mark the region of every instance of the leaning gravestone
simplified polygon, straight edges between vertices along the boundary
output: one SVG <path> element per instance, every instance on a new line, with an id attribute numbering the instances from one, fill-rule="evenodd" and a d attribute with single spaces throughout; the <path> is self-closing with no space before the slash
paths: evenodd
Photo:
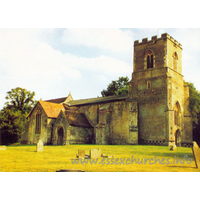
<path id="1" fill-rule="evenodd" d="M 6 146 L 0 146 L 0 150 L 6 150 Z"/>
<path id="2" fill-rule="evenodd" d="M 90 152 L 90 158 L 92 159 L 101 158 L 101 149 L 91 149 Z"/>
<path id="3" fill-rule="evenodd" d="M 37 144 L 37 152 L 43 152 L 43 144 L 42 140 L 39 140 Z"/>
<path id="4" fill-rule="evenodd" d="M 192 149 L 193 153 L 196 166 L 196 168 L 200 168 L 200 152 L 198 144 L 195 142 L 193 142 L 193 146 Z"/>
<path id="5" fill-rule="evenodd" d="M 84 160 L 85 156 L 85 150 L 78 150 L 78 156 L 79 158 L 83 158 Z"/>

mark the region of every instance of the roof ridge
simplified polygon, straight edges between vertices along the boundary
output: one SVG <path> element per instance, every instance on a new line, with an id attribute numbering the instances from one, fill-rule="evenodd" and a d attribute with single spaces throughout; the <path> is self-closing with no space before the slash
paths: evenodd
<path id="1" fill-rule="evenodd" d="M 109 98 L 114 97 L 112 98 L 117 97 L 128 96 L 128 94 L 123 94 L 119 95 L 114 95 L 103 97 L 96 97 L 90 98 L 80 99 L 74 100 L 72 101 L 85 100 L 98 99 Z"/>
<path id="2" fill-rule="evenodd" d="M 88 104 L 97 103 L 109 101 L 120 100 L 124 98 L 128 98 L 128 94 L 125 94 L 121 95 L 116 95 L 104 97 L 91 98 L 85 99 L 72 100 L 65 103 L 63 104 L 71 106 L 72 104 L 72 106 L 75 105 L 79 105 Z"/>
<path id="3" fill-rule="evenodd" d="M 53 100 L 62 99 L 63 99 L 68 97 L 69 96 L 65 97 L 62 97 L 53 99 L 45 100 L 43 101 L 46 102 Z"/>

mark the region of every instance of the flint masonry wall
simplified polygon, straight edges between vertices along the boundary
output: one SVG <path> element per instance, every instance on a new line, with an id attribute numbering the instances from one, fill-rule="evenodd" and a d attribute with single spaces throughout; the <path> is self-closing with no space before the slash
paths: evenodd
<path id="1" fill-rule="evenodd" d="M 53 145 L 57 145 L 58 143 L 58 132 L 59 128 L 63 127 L 63 145 L 65 145 L 67 141 L 68 142 L 71 144 L 76 143 L 92 143 L 93 129 L 94 128 L 90 128 L 77 126 L 70 125 L 68 121 L 66 119 L 63 113 L 61 112 L 57 118 L 53 125 L 52 139 L 52 143 Z"/>
<path id="2" fill-rule="evenodd" d="M 43 110 L 39 103 L 35 106 L 35 107 L 30 116 L 27 120 L 25 127 L 25 131 L 23 135 L 22 133 L 21 142 L 23 144 L 37 144 L 37 143 L 39 139 L 42 140 L 44 144 L 48 144 L 50 142 L 51 138 L 51 123 L 56 119 L 51 119 L 47 117 L 45 112 Z M 41 134 L 36 134 L 36 115 L 39 111 L 41 115 Z"/>
<path id="3" fill-rule="evenodd" d="M 173 142 L 175 141 L 175 133 L 178 128 L 181 132 L 182 138 L 184 141 L 184 125 L 186 121 L 187 130 L 190 130 L 190 138 L 192 133 L 190 119 L 189 117 L 184 119 L 184 107 L 186 98 L 188 102 L 188 93 L 185 95 L 184 83 L 182 74 L 182 45 L 167 34 L 162 34 L 161 38 L 157 38 L 157 36 L 152 37 L 150 41 L 145 37 L 142 41 L 143 42 L 135 41 L 134 46 L 134 70 L 130 84 L 130 89 L 129 93 L 131 97 L 137 100 L 138 104 L 139 139 L 139 143 L 144 144 L 155 144 L 168 145 L 170 140 Z M 181 107 L 181 124 L 178 126 L 174 124 L 174 104 L 178 101 Z M 153 68 L 147 69 L 147 55 L 149 54 L 153 55 Z M 174 61 L 175 54 L 178 60 Z"/>
<path id="4" fill-rule="evenodd" d="M 77 111 L 85 113 L 87 118 L 95 128 L 95 133 L 94 137 L 96 141 L 96 144 L 121 144 L 119 143 L 127 144 L 131 143 L 132 144 L 138 144 L 138 136 L 137 113 L 137 106 L 133 102 L 123 101 L 117 101 L 104 103 L 94 104 L 79 106 L 75 108 Z M 106 109 L 101 109 L 104 108 Z"/>
<path id="5" fill-rule="evenodd" d="M 165 40 L 163 38 L 159 39 L 156 37 L 152 37 L 152 40 L 148 41 L 148 39 L 143 39 L 140 44 L 138 40 L 134 44 L 134 72 L 132 76 L 131 87 L 130 92 L 133 93 L 133 98 L 137 99 L 138 105 L 138 115 L 139 137 L 139 144 L 152 144 L 165 145 L 167 139 L 166 136 L 166 117 L 165 113 L 167 100 L 167 92 L 166 87 L 167 85 L 166 80 L 167 74 L 166 76 L 167 69 L 163 68 L 165 64 L 166 46 Z M 147 70 L 147 61 L 146 57 L 149 52 L 153 55 L 153 68 Z"/>

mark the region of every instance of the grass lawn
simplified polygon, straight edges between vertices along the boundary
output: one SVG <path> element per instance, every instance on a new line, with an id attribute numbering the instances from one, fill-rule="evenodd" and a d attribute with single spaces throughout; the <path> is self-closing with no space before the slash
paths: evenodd
<path id="1" fill-rule="evenodd" d="M 55 172 L 61 169 L 79 169 L 83 170 L 87 172 L 123 172 L 196 172 L 200 171 L 200 169 L 196 169 L 196 167 L 193 156 L 192 149 L 184 147 L 178 147 L 176 151 L 169 151 L 170 147 L 165 146 L 129 145 L 80 145 L 58 146 L 44 146 L 44 152 L 40 153 L 36 151 L 36 145 L 19 145 L 15 146 L 7 146 L 7 149 L 0 151 L 0 172 Z M 100 148 L 102 153 L 108 155 L 114 156 L 114 157 L 111 163 L 111 158 L 108 160 L 102 160 L 103 158 L 98 160 L 97 164 L 91 164 L 88 159 L 88 164 L 81 164 L 79 160 L 79 164 L 72 164 L 71 158 L 75 159 L 77 153 L 79 149 L 85 150 L 88 154 L 90 149 L 97 149 Z M 133 162 L 131 165 L 131 160 L 132 156 L 138 163 L 138 158 L 140 163 L 140 164 Z M 184 163 L 185 164 L 181 163 L 185 155 L 185 159 Z M 177 159 L 182 159 L 178 162 L 177 164 Z M 118 158 L 120 160 L 115 160 Z"/>

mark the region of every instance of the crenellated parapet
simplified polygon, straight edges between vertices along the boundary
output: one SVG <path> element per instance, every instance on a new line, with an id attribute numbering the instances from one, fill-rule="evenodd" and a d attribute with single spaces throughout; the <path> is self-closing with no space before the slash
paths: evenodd
<path id="1" fill-rule="evenodd" d="M 159 39 L 157 36 L 152 36 L 150 41 L 149 39 L 148 41 L 148 38 L 143 38 L 141 43 L 139 40 L 134 41 L 134 46 L 145 44 L 149 44 L 154 43 L 159 40 L 165 40 L 167 39 L 174 43 L 174 45 L 175 45 L 182 49 L 182 45 L 179 43 L 172 37 L 168 34 L 167 33 L 163 33 Z"/>

